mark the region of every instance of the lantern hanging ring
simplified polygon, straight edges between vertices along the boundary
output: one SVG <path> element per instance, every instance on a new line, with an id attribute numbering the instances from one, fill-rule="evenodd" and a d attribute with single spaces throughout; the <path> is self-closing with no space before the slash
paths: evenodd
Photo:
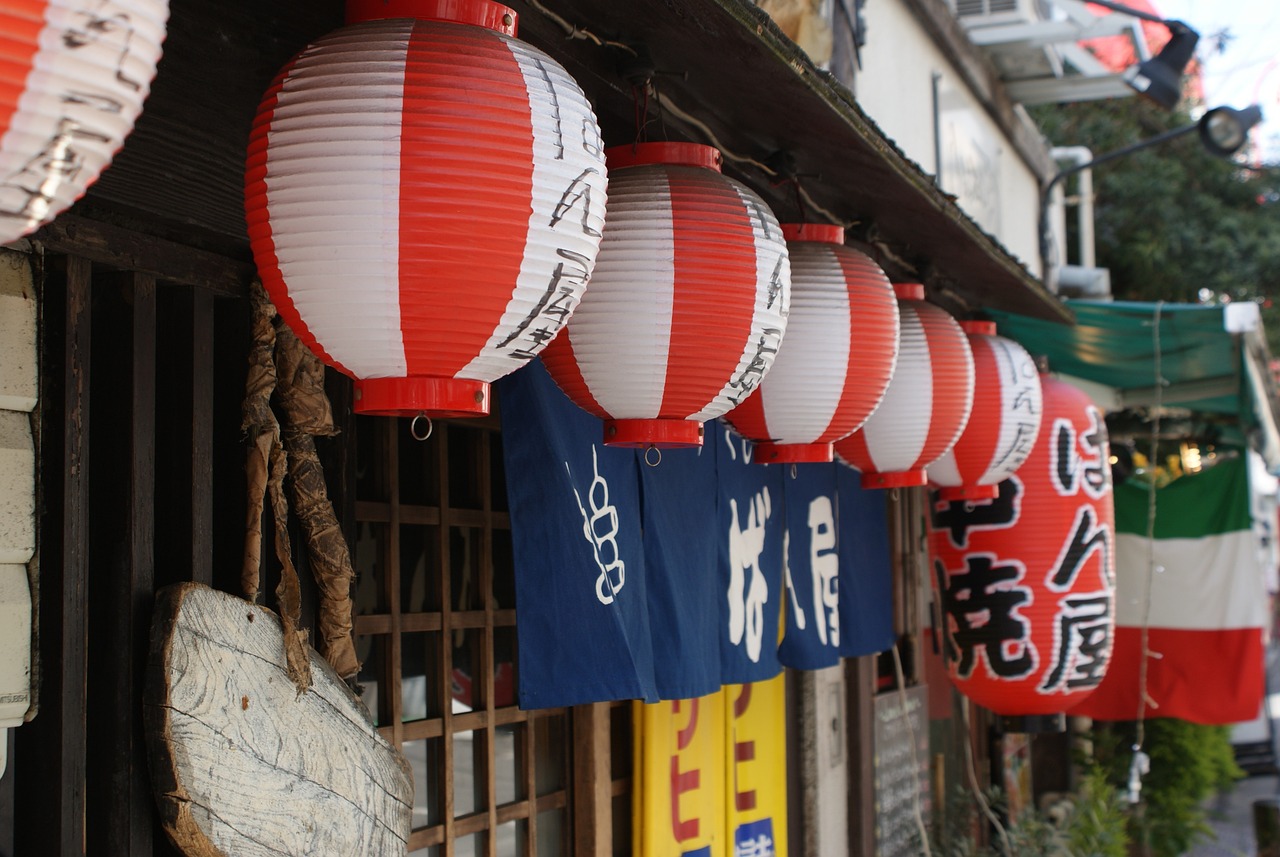
<path id="1" fill-rule="evenodd" d="M 651 467 L 656 467 L 661 463 L 662 457 L 662 451 L 656 445 L 651 445 L 644 451 L 644 460 L 647 465 Z"/>
<path id="2" fill-rule="evenodd" d="M 431 436 L 433 429 L 433 421 L 423 413 L 420 413 L 412 419 L 410 427 L 410 432 L 413 439 L 420 442 L 424 442 Z M 425 430 L 421 427 L 425 424 Z"/>

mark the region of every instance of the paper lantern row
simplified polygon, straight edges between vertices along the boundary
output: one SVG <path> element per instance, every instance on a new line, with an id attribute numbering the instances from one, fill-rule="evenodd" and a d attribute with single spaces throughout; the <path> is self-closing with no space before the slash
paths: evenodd
<path id="1" fill-rule="evenodd" d="M 699 445 L 704 421 L 723 415 L 760 446 L 761 461 L 830 460 L 832 444 L 864 426 L 865 451 L 847 456 L 868 473 L 909 470 L 899 484 L 916 484 L 926 466 L 951 447 L 964 425 L 972 401 L 973 360 L 954 321 L 916 292 L 899 306 L 884 275 L 869 258 L 844 245 L 840 227 L 780 225 L 759 195 L 721 173 L 719 152 L 697 144 L 651 143 L 604 150 L 592 108 L 573 79 L 549 57 L 516 39 L 516 15 L 491 0 L 350 0 L 347 26 L 310 45 L 282 70 L 263 99 L 252 132 L 246 169 L 246 214 L 254 253 L 265 285 L 285 320 L 327 363 L 355 377 L 357 411 L 392 416 L 486 414 L 490 383 L 541 353 L 552 376 L 574 402 L 605 421 L 606 443 L 646 447 Z M 903 447 L 886 458 L 876 449 L 881 435 Z M 874 417 L 907 405 L 906 415 Z"/>

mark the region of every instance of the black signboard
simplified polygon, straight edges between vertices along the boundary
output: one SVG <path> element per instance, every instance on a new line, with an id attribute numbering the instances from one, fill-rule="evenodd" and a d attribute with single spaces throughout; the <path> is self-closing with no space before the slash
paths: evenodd
<path id="1" fill-rule="evenodd" d="M 878 857 L 915 857 L 924 852 L 919 843 L 920 827 L 917 821 L 917 804 L 926 829 L 930 822 L 929 763 L 929 735 L 927 689 L 924 685 L 901 691 L 891 691 L 875 697 L 874 744 L 875 830 Z"/>

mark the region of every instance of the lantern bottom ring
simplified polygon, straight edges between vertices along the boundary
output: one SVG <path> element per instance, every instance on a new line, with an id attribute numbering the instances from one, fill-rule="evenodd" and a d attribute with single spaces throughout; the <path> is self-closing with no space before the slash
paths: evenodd
<path id="1" fill-rule="evenodd" d="M 1006 734 L 1015 733 L 1060 733 L 1066 731 L 1066 719 L 1064 713 L 1051 713 L 1049 714 L 1017 715 L 1002 716 L 999 721 L 1001 731 Z"/>
<path id="2" fill-rule="evenodd" d="M 365 415 L 414 418 L 414 429 L 416 433 L 419 419 L 486 416 L 490 411 L 490 386 L 487 382 L 469 379 L 422 376 L 358 379 L 355 384 L 355 413 Z"/>
<path id="3" fill-rule="evenodd" d="M 630 448 L 700 448 L 703 444 L 703 424 L 692 420 L 658 418 L 654 419 L 624 419 L 606 420 L 604 426 L 604 442 L 606 446 Z"/>
<path id="4" fill-rule="evenodd" d="M 927 476 L 924 469 L 896 472 L 875 472 L 862 474 L 862 488 L 902 488 L 923 486 L 927 484 Z"/>
<path id="5" fill-rule="evenodd" d="M 833 445 L 829 443 L 813 443 L 809 444 L 789 443 L 757 442 L 754 446 L 753 460 L 758 463 L 767 464 L 827 463 L 834 460 Z"/>
<path id="6" fill-rule="evenodd" d="M 964 485 L 962 486 L 947 486 L 938 488 L 938 500 L 950 502 L 986 500 L 996 499 L 999 495 L 999 485 Z"/>

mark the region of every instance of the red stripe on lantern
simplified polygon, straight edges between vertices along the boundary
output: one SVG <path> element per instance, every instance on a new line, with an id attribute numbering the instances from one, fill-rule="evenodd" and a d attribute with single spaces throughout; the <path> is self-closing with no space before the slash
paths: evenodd
<path id="1" fill-rule="evenodd" d="M 675 285 L 667 363 L 668 380 L 658 418 L 682 420 L 706 407 L 734 373 L 742 353 L 742 345 L 750 336 L 756 286 L 756 250 L 750 217 L 733 187 L 706 168 L 669 166 L 668 175 L 671 199 L 672 237 L 675 260 Z M 704 294 L 713 288 L 720 298 L 711 303 Z"/>
<path id="2" fill-rule="evenodd" d="M 941 309 L 922 303 L 916 307 L 929 345 L 929 353 L 934 379 L 933 400 L 928 433 L 917 462 L 922 467 L 935 460 L 953 446 L 966 426 L 972 407 L 974 391 L 974 366 L 968 342 L 955 320 Z"/>
<path id="3" fill-rule="evenodd" d="M 913 487 L 927 484 L 926 466 L 948 451 L 962 432 L 971 412 L 974 382 L 973 360 L 965 335 L 955 320 L 941 309 L 923 300 L 924 290 L 921 284 L 895 284 L 902 321 L 901 344 L 894 375 L 880 407 L 859 430 L 836 444 L 836 453 L 863 474 L 863 486 L 879 488 Z"/>
<path id="4" fill-rule="evenodd" d="M 441 25 L 420 21 L 414 25 L 406 56 L 400 156 L 399 237 L 401 321 L 408 375 L 456 376 L 476 355 L 475 342 L 484 342 L 499 323 L 510 297 L 526 250 L 532 189 L 533 136 L 523 73 L 508 47 L 490 31 L 478 27 Z M 478 159 L 490 170 L 507 177 L 500 183 L 458 182 L 449 178 L 473 172 Z M 484 73 L 469 75 L 461 86 L 455 57 L 464 57 Z M 469 135 L 443 135 L 439 129 L 456 125 L 471 128 Z"/>

